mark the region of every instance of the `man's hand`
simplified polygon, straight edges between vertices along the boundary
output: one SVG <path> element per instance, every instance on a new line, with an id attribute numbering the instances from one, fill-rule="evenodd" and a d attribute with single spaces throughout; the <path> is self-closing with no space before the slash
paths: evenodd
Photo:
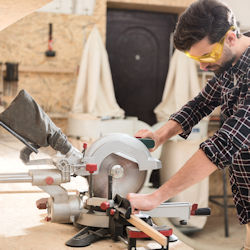
<path id="1" fill-rule="evenodd" d="M 143 194 L 129 193 L 127 196 L 127 198 L 130 202 L 132 209 L 132 213 L 136 212 L 136 210 L 148 211 L 153 209 L 159 205 L 160 205 L 161 202 L 156 199 L 158 198 L 154 196 L 154 193 L 150 194 Z"/>
<path id="2" fill-rule="evenodd" d="M 179 134 L 183 132 L 182 129 L 181 125 L 176 122 L 177 121 L 169 120 L 166 124 L 161 127 L 161 128 L 154 132 L 144 129 L 138 131 L 135 135 L 135 137 L 148 138 L 149 138 L 153 139 L 155 143 L 155 147 L 149 150 L 151 151 L 151 152 L 155 150 L 162 144 L 174 135 Z"/>
<path id="3" fill-rule="evenodd" d="M 158 136 L 154 133 L 153 132 L 146 129 L 141 129 L 143 130 L 139 130 L 135 135 L 135 137 L 148 138 L 152 138 L 150 139 L 154 140 L 155 144 L 154 148 L 149 149 L 150 153 L 151 152 L 155 151 L 158 147 L 160 145 Z"/>

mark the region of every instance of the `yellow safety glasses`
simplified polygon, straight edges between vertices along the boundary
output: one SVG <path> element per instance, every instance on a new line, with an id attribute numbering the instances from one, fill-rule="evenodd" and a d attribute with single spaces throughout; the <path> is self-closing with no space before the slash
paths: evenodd
<path id="1" fill-rule="evenodd" d="M 192 56 L 187 50 L 185 53 L 187 56 L 197 61 L 204 63 L 214 63 L 219 60 L 222 54 L 223 49 L 224 45 L 225 38 L 229 31 L 231 30 L 235 30 L 235 29 L 232 25 L 223 37 L 222 37 L 220 41 L 215 44 L 213 49 L 210 53 L 200 56 Z"/>

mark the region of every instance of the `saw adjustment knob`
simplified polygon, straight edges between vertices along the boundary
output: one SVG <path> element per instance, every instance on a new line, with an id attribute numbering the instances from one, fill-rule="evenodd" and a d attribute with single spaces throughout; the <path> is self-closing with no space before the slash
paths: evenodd
<path id="1" fill-rule="evenodd" d="M 82 151 L 83 157 L 87 148 L 87 143 L 83 143 L 83 149 Z"/>
<path id="2" fill-rule="evenodd" d="M 52 185 L 54 183 L 54 179 L 52 177 L 48 176 L 49 177 L 46 177 L 45 181 L 47 185 Z"/>
<path id="3" fill-rule="evenodd" d="M 100 206 L 100 208 L 104 211 L 106 211 L 109 207 L 110 209 L 110 203 L 108 202 L 102 202 Z"/>
<path id="4" fill-rule="evenodd" d="M 86 164 L 86 170 L 91 174 L 93 174 L 97 169 L 97 164 Z"/>
<path id="5" fill-rule="evenodd" d="M 116 211 L 115 209 L 110 209 L 110 214 L 111 216 L 115 215 Z"/>
<path id="6" fill-rule="evenodd" d="M 48 205 L 48 198 L 42 198 L 36 201 L 36 205 L 38 209 L 47 209 Z"/>

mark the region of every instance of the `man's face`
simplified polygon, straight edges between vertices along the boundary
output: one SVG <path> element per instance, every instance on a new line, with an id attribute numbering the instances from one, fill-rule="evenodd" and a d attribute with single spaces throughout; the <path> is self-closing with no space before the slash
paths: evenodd
<path id="1" fill-rule="evenodd" d="M 216 62 L 212 63 L 199 62 L 200 64 L 200 69 L 207 71 L 211 71 L 217 74 L 219 74 L 223 72 L 229 68 L 235 60 L 236 56 L 232 51 L 229 46 L 225 43 L 224 45 L 222 54 L 220 58 Z M 211 44 L 208 39 L 208 37 L 205 37 L 200 41 L 194 44 L 189 51 L 189 53 L 193 56 L 202 56 L 211 53 L 215 45 L 216 44 Z"/>

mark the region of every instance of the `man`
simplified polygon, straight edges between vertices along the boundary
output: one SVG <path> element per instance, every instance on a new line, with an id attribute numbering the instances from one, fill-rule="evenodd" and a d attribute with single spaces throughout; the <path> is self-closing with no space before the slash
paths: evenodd
<path id="1" fill-rule="evenodd" d="M 199 150 L 194 154 L 174 176 L 153 193 L 149 194 L 128 194 L 127 198 L 129 199 L 134 210 L 150 210 L 192 185 L 200 181 L 218 169 L 229 168 L 230 180 L 238 217 L 241 224 L 246 224 L 247 232 L 247 238 L 244 249 L 250 249 L 250 131 L 250 106 L 250 38 L 239 33 L 234 16 L 229 8 L 219 1 L 213 0 L 199 0 L 191 5 L 180 17 L 177 24 L 174 36 L 175 47 L 184 52 L 190 57 L 198 61 L 202 70 L 214 71 L 215 75 L 195 98 L 183 106 L 181 110 L 171 116 L 168 122 L 154 133 L 147 130 L 138 131 L 136 136 L 149 137 L 155 140 L 156 145 L 153 150 L 177 133 L 185 139 L 190 134 L 192 127 L 204 117 L 210 114 L 217 106 L 221 105 L 221 112 L 224 122 L 220 129 L 210 138 L 201 143 Z"/>

